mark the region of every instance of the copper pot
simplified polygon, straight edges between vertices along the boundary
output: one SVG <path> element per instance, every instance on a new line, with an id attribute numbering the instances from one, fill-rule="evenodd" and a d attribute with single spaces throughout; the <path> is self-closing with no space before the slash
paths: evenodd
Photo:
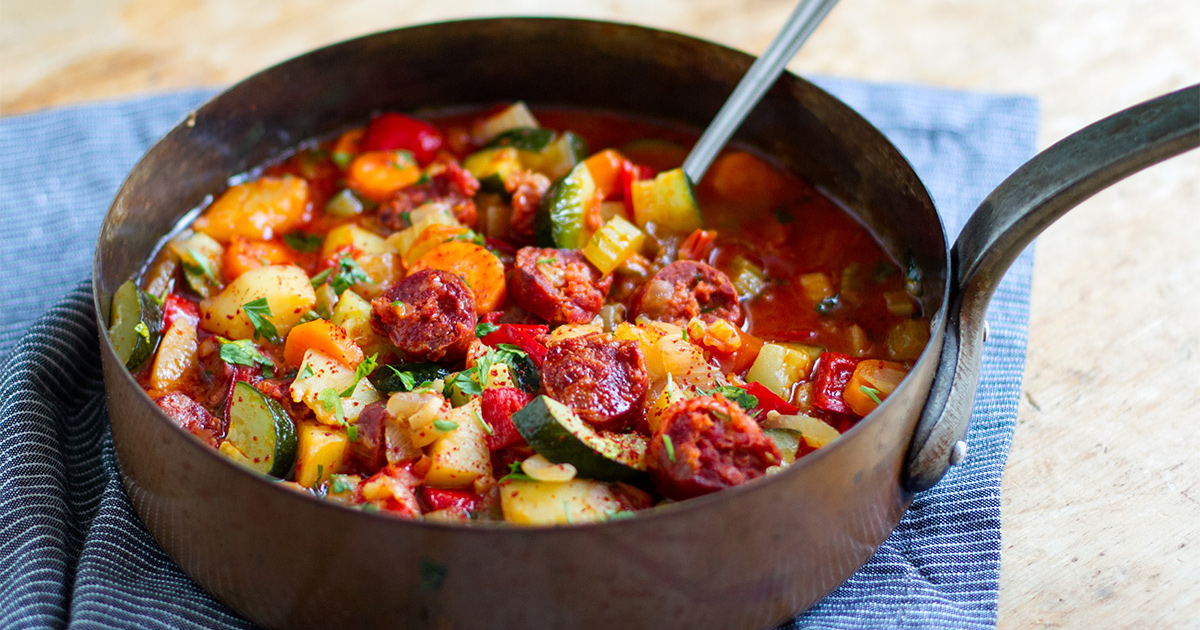
<path id="1" fill-rule="evenodd" d="M 167 419 L 122 367 L 103 333 L 101 344 L 113 437 L 126 490 L 149 531 L 186 572 L 222 602 L 264 626 L 498 628 L 536 624 L 553 628 L 761 628 L 780 623 L 822 598 L 863 564 L 896 526 L 915 493 L 934 484 L 961 451 L 977 378 L 984 309 L 1009 263 L 1040 230 L 1080 201 L 1129 173 L 1198 145 L 1200 88 L 1193 87 L 1116 115 L 1065 140 L 1021 168 L 983 203 L 952 249 L 925 188 L 889 140 L 846 105 L 800 78 L 786 75 L 772 88 L 735 139 L 760 148 L 846 204 L 898 260 L 910 254 L 923 272 L 921 304 L 932 317 L 931 342 L 905 381 L 881 407 L 832 444 L 772 477 L 619 521 L 554 529 L 455 525 L 409 521 L 349 509 L 303 496 L 240 468 Z M 495 19 L 441 23 L 376 34 L 313 51 L 251 77 L 209 101 L 157 143 L 136 166 L 121 189 L 101 229 L 93 275 L 100 330 L 106 329 L 111 294 L 140 268 L 160 238 L 229 178 L 306 139 L 333 132 L 381 110 L 408 111 L 521 100 L 537 105 L 600 108 L 704 127 L 753 60 L 748 55 L 682 35 L 622 24 L 562 19 Z"/>

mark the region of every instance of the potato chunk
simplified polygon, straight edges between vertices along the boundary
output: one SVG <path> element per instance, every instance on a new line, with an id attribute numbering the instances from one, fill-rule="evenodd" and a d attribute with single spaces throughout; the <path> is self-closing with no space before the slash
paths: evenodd
<path id="1" fill-rule="evenodd" d="M 278 177 L 268 177 L 232 186 L 215 201 L 193 224 L 193 229 L 209 236 L 223 244 L 228 244 L 233 236 L 238 236 L 266 241 L 298 228 L 308 220 L 310 213 L 310 195 L 307 182 L 303 179 L 291 176 Z"/>
<path id="2" fill-rule="evenodd" d="M 232 339 L 248 339 L 254 337 L 255 329 L 243 308 L 246 303 L 265 298 L 272 314 L 266 319 L 274 325 L 280 337 L 286 337 L 287 333 L 316 303 L 316 296 L 306 273 L 299 267 L 292 265 L 272 265 L 251 270 L 238 277 L 214 298 L 201 302 L 201 327 L 210 332 Z"/>

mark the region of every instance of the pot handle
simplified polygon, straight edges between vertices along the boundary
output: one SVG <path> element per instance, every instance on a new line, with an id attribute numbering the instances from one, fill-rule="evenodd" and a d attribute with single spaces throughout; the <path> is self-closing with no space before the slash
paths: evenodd
<path id="1" fill-rule="evenodd" d="M 1093 124 L 1046 149 L 1009 176 L 983 202 L 966 223 L 951 251 L 951 293 L 946 316 L 946 329 L 935 378 L 907 454 L 903 482 L 906 489 L 915 493 L 929 488 L 966 455 L 965 438 L 978 382 L 986 309 L 996 287 L 1012 262 L 1039 233 L 1075 206 L 1114 183 L 1149 166 L 1200 146 L 1200 84 L 1136 105 Z"/>

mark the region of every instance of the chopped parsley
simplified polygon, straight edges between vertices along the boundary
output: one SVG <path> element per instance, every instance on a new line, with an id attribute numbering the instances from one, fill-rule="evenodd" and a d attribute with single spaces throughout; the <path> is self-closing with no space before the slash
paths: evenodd
<path id="1" fill-rule="evenodd" d="M 415 377 L 411 371 L 402 371 L 391 365 L 387 365 L 387 367 L 395 373 L 400 380 L 405 392 L 406 391 L 410 391 L 416 386 Z"/>
<path id="2" fill-rule="evenodd" d="M 881 405 L 882 401 L 879 397 L 880 390 L 870 387 L 866 385 L 860 385 L 859 387 L 860 391 L 867 395 L 874 401 L 876 405 Z"/>
<path id="3" fill-rule="evenodd" d="M 556 259 L 553 257 L 546 257 L 538 260 L 536 264 L 540 265 L 545 264 L 553 263 Z"/>
<path id="4" fill-rule="evenodd" d="M 254 338 L 262 337 L 275 344 L 282 343 L 275 325 L 268 319 L 273 316 L 270 307 L 265 297 L 243 304 L 242 308 L 250 320 L 254 330 Z"/>
<path id="5" fill-rule="evenodd" d="M 194 275 L 206 278 L 214 284 L 218 282 L 216 272 L 208 258 L 193 248 L 189 248 L 187 252 L 191 260 L 185 260 L 181 261 L 186 271 Z"/>
<path id="6" fill-rule="evenodd" d="M 533 481 L 533 478 L 529 476 L 522 471 L 522 463 L 519 461 L 514 461 L 509 464 L 510 472 L 500 479 L 501 482 L 508 480 L 516 480 Z"/>
<path id="7" fill-rule="evenodd" d="M 323 271 L 314 276 L 310 279 L 310 283 L 314 289 L 319 288 L 331 274 L 333 270 L 331 268 Z"/>
<path id="8" fill-rule="evenodd" d="M 836 294 L 825 298 L 818 302 L 814 306 L 814 310 L 821 315 L 828 315 L 834 312 L 839 304 L 839 295 Z"/>
<path id="9" fill-rule="evenodd" d="M 454 431 L 458 426 L 457 422 L 441 419 L 435 419 L 432 424 L 437 430 L 444 433 Z"/>
<path id="10" fill-rule="evenodd" d="M 296 231 L 285 234 L 283 237 L 284 242 L 291 248 L 299 252 L 308 253 L 317 251 L 321 246 L 323 242 L 323 238 L 317 235 L 301 231 Z"/>
<path id="11" fill-rule="evenodd" d="M 304 323 L 318 319 L 322 319 L 321 315 L 314 310 L 310 309 L 304 313 L 298 323 Z"/>
<path id="12" fill-rule="evenodd" d="M 356 367 L 354 381 L 344 390 L 339 394 L 343 397 L 349 396 L 354 392 L 360 381 L 374 371 L 377 366 L 377 353 L 366 358 Z"/>
<path id="13" fill-rule="evenodd" d="M 305 364 L 302 370 L 301 369 L 296 378 L 298 380 L 302 380 L 315 375 L 311 365 Z"/>
<path id="14" fill-rule="evenodd" d="M 141 338 L 147 342 L 149 342 L 150 338 L 150 333 L 148 328 L 144 321 L 139 321 L 135 326 L 134 330 Z"/>
<path id="15" fill-rule="evenodd" d="M 482 426 L 487 434 L 487 435 L 491 436 L 495 435 L 494 431 L 492 427 L 482 416 L 481 412 L 477 409 L 475 409 L 474 414 L 476 418 Z"/>
<path id="16" fill-rule="evenodd" d="M 674 463 L 676 462 L 675 452 L 673 442 L 670 436 L 664 433 L 662 437 L 664 446 L 667 452 L 668 457 L 671 462 Z"/>
<path id="17" fill-rule="evenodd" d="M 476 325 L 475 334 L 477 338 L 482 338 L 500 329 L 500 326 L 486 322 L 481 322 Z"/>
<path id="18" fill-rule="evenodd" d="M 351 256 L 342 255 L 338 261 L 337 272 L 329 277 L 329 283 L 337 295 L 340 295 L 354 284 L 371 282 L 371 278 Z"/>
<path id="19" fill-rule="evenodd" d="M 741 387 L 730 385 L 720 385 L 709 390 L 698 392 L 703 395 L 712 396 L 719 393 L 727 399 L 737 404 L 749 413 L 753 411 L 759 404 L 758 398 Z"/>
<path id="20" fill-rule="evenodd" d="M 217 337 L 220 343 L 219 358 L 226 363 L 252 367 L 262 365 L 264 374 L 269 378 L 273 376 L 275 364 L 270 358 L 261 353 L 252 341 L 247 339 L 230 341 Z"/>
<path id="21" fill-rule="evenodd" d="M 334 418 L 338 423 L 344 426 L 348 423 L 346 423 L 344 411 L 338 391 L 331 387 L 323 390 L 318 394 L 318 400 L 322 407 L 328 412 L 335 414 Z"/>
<path id="22" fill-rule="evenodd" d="M 344 476 L 340 475 L 333 475 L 330 480 L 330 484 L 329 488 L 330 492 L 336 493 L 353 492 L 355 488 L 355 484 L 348 482 Z"/>

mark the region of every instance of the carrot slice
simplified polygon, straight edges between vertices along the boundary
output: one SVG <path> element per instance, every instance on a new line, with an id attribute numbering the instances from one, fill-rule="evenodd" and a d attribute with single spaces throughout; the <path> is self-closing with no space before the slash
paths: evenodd
<path id="1" fill-rule="evenodd" d="M 417 260 L 411 271 L 414 272 L 428 268 L 445 270 L 459 275 L 473 292 L 477 314 L 481 314 L 499 309 L 505 301 L 506 291 L 504 267 L 501 260 L 484 247 L 468 242 L 450 241 L 436 247 Z"/>
<path id="2" fill-rule="evenodd" d="M 459 236 L 464 235 L 469 231 L 466 227 L 459 225 L 433 224 L 423 229 L 401 259 L 406 268 L 411 268 L 420 258 L 433 249 Z"/>
<path id="3" fill-rule="evenodd" d="M 288 333 L 284 350 L 284 360 L 289 365 L 299 367 L 308 349 L 315 349 L 349 367 L 354 368 L 365 359 L 362 351 L 343 328 L 325 320 L 317 319 L 296 326 Z"/>
<path id="4" fill-rule="evenodd" d="M 876 408 L 896 387 L 908 372 L 902 364 L 880 360 L 863 360 L 858 363 L 843 393 L 843 398 L 852 411 L 859 416 L 865 416 Z"/>
<path id="5" fill-rule="evenodd" d="M 281 264 L 292 264 L 294 260 L 290 250 L 285 246 L 276 242 L 242 238 L 238 236 L 233 236 L 229 246 L 225 249 L 222 259 L 222 275 L 229 282 L 246 272 L 259 267 Z"/>
<path id="6" fill-rule="evenodd" d="M 408 151 L 369 151 L 360 154 L 351 162 L 346 174 L 347 184 L 356 192 L 377 202 L 383 202 L 394 193 L 418 181 L 421 175 L 421 169 Z"/>

